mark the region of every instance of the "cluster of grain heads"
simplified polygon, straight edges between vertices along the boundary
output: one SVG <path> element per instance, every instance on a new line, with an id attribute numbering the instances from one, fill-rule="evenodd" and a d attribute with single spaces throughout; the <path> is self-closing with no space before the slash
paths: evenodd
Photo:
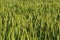
<path id="1" fill-rule="evenodd" d="M 60 40 L 60 8 L 59 4 L 60 4 L 57 0 L 57 2 L 52 0 L 51 1 L 47 0 L 48 1 L 44 0 L 28 0 L 30 1 L 26 0 L 3 0 L 5 1 L 1 0 L 0 3 L 0 40 Z"/>

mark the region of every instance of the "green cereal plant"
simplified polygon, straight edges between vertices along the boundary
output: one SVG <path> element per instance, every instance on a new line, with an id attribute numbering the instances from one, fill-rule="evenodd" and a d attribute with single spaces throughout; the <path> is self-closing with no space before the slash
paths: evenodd
<path id="1" fill-rule="evenodd" d="M 58 0 L 0 0 L 0 40 L 60 40 L 60 1 Z"/>

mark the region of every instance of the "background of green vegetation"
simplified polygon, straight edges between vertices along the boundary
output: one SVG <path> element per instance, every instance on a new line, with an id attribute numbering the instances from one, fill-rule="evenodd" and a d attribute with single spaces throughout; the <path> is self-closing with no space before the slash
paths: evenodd
<path id="1" fill-rule="evenodd" d="M 60 0 L 0 0 L 0 40 L 60 40 Z"/>

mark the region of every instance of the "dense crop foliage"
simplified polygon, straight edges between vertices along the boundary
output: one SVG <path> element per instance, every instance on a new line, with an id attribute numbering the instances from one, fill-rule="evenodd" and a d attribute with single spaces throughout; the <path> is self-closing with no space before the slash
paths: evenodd
<path id="1" fill-rule="evenodd" d="M 60 40 L 60 0 L 0 0 L 0 40 Z"/>

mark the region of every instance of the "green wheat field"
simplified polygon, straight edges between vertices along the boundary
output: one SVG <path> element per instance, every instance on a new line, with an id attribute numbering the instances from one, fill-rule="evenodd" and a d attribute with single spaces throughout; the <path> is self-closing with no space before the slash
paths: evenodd
<path id="1" fill-rule="evenodd" d="M 0 0 L 0 40 L 60 40 L 60 0 Z"/>

